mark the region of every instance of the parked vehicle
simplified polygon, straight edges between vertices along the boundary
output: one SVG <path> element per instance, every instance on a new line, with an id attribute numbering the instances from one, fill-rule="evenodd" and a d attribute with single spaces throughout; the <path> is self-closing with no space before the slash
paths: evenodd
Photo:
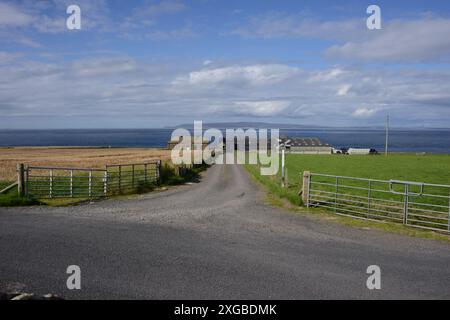
<path id="1" fill-rule="evenodd" d="M 333 154 L 348 154 L 348 148 L 344 148 L 346 147 L 342 148 L 333 148 L 332 151 Z"/>

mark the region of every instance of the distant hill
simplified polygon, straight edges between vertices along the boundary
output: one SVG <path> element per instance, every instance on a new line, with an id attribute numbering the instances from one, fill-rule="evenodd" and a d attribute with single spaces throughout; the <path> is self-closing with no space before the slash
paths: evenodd
<path id="1" fill-rule="evenodd" d="M 254 129 L 262 128 L 266 128 L 271 129 L 269 128 L 286 129 L 299 129 L 322 128 L 327 128 L 322 126 L 311 126 L 291 124 L 272 123 L 260 122 L 218 122 L 214 123 L 202 123 L 204 129 L 213 128 L 223 129 L 226 128 L 256 128 Z M 189 123 L 187 124 L 182 124 L 175 126 L 169 126 L 164 128 L 193 128 L 193 123 Z"/>

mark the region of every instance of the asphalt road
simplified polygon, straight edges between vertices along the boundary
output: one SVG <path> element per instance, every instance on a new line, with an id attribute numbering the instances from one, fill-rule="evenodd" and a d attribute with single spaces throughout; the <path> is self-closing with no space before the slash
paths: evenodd
<path id="1" fill-rule="evenodd" d="M 436 241 L 399 236 L 378 231 L 353 228 L 272 207 L 264 203 L 263 195 L 240 166 L 217 166 L 209 169 L 200 183 L 185 186 L 159 193 L 148 194 L 132 200 L 110 200 L 73 207 L 57 208 L 36 207 L 0 209 L 0 291 L 16 289 L 41 294 L 54 293 L 66 298 L 179 299 L 335 299 L 450 298 L 450 244 Z M 68 290 L 66 286 L 66 267 L 77 264 L 81 269 L 81 290 Z M 381 269 L 381 290 L 368 290 L 366 286 L 366 267 L 377 264 Z"/>

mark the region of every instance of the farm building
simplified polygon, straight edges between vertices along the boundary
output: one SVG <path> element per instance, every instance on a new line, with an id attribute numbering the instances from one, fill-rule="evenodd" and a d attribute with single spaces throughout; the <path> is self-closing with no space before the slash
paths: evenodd
<path id="1" fill-rule="evenodd" d="M 286 152 L 290 153 L 303 154 L 332 154 L 332 148 L 329 144 L 321 142 L 319 138 L 293 138 L 285 137 L 280 139 L 280 146 L 285 147 Z"/>
<path id="2" fill-rule="evenodd" d="M 363 148 L 349 148 L 347 152 L 350 155 L 365 155 L 374 154 L 378 154 L 378 153 L 375 149 Z"/>
<path id="3" fill-rule="evenodd" d="M 203 150 L 208 146 L 209 142 L 209 141 L 200 137 L 191 136 L 191 150 L 194 150 L 194 145 L 196 138 L 198 139 L 202 139 L 202 150 Z M 179 139 L 176 139 L 168 141 L 168 149 L 171 150 L 178 144 L 182 141 L 181 137 L 177 138 Z"/>

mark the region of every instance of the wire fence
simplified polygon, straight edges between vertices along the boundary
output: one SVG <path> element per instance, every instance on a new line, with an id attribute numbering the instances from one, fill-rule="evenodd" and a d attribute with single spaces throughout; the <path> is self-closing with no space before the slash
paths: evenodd
<path id="1" fill-rule="evenodd" d="M 450 185 L 443 185 L 394 180 L 379 180 L 321 174 L 309 173 L 306 180 L 307 185 L 304 189 L 307 207 L 322 207 L 333 211 L 338 214 L 355 218 L 374 220 L 385 220 L 400 223 L 419 228 L 450 232 Z"/>

